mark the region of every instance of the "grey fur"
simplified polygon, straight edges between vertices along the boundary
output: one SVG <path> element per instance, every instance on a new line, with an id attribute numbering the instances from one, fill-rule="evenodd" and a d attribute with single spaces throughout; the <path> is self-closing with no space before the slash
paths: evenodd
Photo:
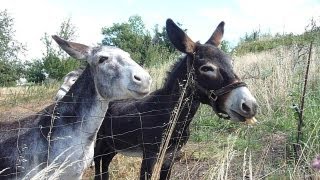
<path id="1" fill-rule="evenodd" d="M 80 68 L 78 69 L 70 72 L 64 77 L 64 81 L 63 83 L 59 89 L 55 97 L 56 102 L 57 101 L 62 99 L 69 90 L 71 87 L 79 77 L 82 74 L 83 70 L 84 69 Z"/>
<path id="2" fill-rule="evenodd" d="M 144 70 L 130 58 L 127 58 L 128 54 L 120 49 L 104 47 L 94 48 L 77 43 L 69 42 L 62 39 L 57 36 L 53 36 L 57 43 L 69 54 L 75 57 L 81 58 L 85 58 L 89 63 L 79 78 L 72 86 L 67 94 L 55 104 L 49 106 L 35 115 L 28 117 L 17 122 L 4 123 L 0 123 L 0 179 L 29 179 L 39 172 L 46 173 L 46 177 L 53 176 L 56 170 L 62 167 L 64 171 L 57 175 L 59 179 L 80 179 L 85 168 L 88 167 L 93 157 L 94 140 L 108 107 L 109 102 L 116 99 L 135 98 L 140 98 L 149 93 L 150 89 L 151 79 L 148 73 Z M 99 63 L 99 57 L 102 56 L 110 56 L 110 61 Z M 120 65 L 115 57 L 121 56 L 124 60 L 124 64 Z M 45 168 L 54 164 L 58 166 L 52 170 Z M 141 81 L 134 80 L 132 74 L 140 77 Z M 68 163 L 63 167 L 64 161 Z M 93 54 L 92 49 L 97 49 Z"/>

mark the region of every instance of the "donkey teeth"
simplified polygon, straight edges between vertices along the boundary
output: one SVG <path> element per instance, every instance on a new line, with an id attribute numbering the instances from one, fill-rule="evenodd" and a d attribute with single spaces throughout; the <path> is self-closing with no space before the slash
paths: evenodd
<path id="1" fill-rule="evenodd" d="M 250 118 L 252 119 L 246 119 L 245 123 L 248 125 L 254 125 L 257 121 L 255 117 Z"/>

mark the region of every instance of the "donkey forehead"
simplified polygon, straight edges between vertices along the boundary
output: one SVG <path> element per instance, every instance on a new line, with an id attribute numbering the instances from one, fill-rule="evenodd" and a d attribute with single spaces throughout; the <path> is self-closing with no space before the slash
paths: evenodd
<path id="1" fill-rule="evenodd" d="M 102 56 L 115 57 L 130 58 L 130 54 L 127 52 L 119 48 L 110 46 L 103 46 L 99 47 L 93 48 L 92 53 L 93 56 Z"/>
<path id="2" fill-rule="evenodd" d="M 218 48 L 214 46 L 206 44 L 202 44 L 197 47 L 196 56 L 200 61 L 202 63 L 211 63 L 217 66 L 224 68 L 231 69 L 233 68 L 231 64 L 231 58 L 223 52 Z"/>

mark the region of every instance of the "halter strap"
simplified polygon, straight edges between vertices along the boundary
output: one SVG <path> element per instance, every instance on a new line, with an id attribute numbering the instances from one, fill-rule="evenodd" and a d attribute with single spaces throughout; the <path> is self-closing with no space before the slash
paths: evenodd
<path id="1" fill-rule="evenodd" d="M 201 91 L 203 93 L 208 96 L 211 105 L 213 109 L 216 113 L 219 118 L 229 119 L 230 118 L 226 113 L 218 111 L 217 103 L 216 102 L 219 97 L 230 92 L 235 89 L 241 87 L 246 87 L 247 85 L 246 83 L 242 82 L 237 82 L 229 84 L 219 89 L 215 90 L 208 90 L 203 87 L 196 82 L 194 83 L 195 87 Z M 191 64 L 190 58 L 187 57 L 187 71 L 188 73 L 191 72 L 191 67 L 192 69 L 193 64 Z M 193 61 L 195 58 L 195 53 L 197 52 L 195 52 L 191 55 L 193 55 Z"/>
<path id="2" fill-rule="evenodd" d="M 66 93 L 69 91 L 65 89 L 66 88 L 60 87 L 60 89 L 58 89 Z"/>
<path id="3" fill-rule="evenodd" d="M 217 100 L 219 96 L 226 94 L 237 88 L 242 87 L 246 87 L 247 85 L 246 83 L 242 82 L 237 82 L 230 84 L 219 89 L 215 90 L 208 90 L 203 87 L 197 83 L 195 84 L 198 89 L 205 94 L 211 99 L 214 101 L 216 101 Z"/>

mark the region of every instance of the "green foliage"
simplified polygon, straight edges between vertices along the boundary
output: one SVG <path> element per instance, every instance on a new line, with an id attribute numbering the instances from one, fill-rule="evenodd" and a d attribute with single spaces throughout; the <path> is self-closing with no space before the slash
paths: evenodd
<path id="1" fill-rule="evenodd" d="M 291 33 L 289 34 L 284 34 L 282 35 L 278 33 L 273 36 L 269 34 L 261 34 L 260 31 L 255 31 L 250 34 L 246 34 L 242 39 L 241 37 L 240 43 L 234 48 L 233 52 L 237 55 L 242 55 L 248 53 L 253 53 L 265 51 L 270 50 L 276 48 L 280 46 L 293 46 L 302 47 L 308 44 L 312 41 L 320 42 L 320 26 L 318 26 L 312 21 L 310 26 L 312 26 L 310 30 L 306 30 L 303 34 L 299 35 L 295 35 Z"/>
<path id="2" fill-rule="evenodd" d="M 18 53 L 21 53 L 24 49 L 24 47 L 14 39 L 13 20 L 7 13 L 6 11 L 0 11 L 0 71 L 1 75 L 0 80 L 0 86 L 11 86 L 15 84 L 15 81 L 21 77 L 26 77 L 28 81 L 31 81 L 36 83 L 40 83 L 44 81 L 45 77 L 44 72 L 48 73 L 50 78 L 57 79 L 61 79 L 66 74 L 72 70 L 76 69 L 81 63 L 69 57 L 63 50 L 56 48 L 57 46 L 53 43 L 52 39 L 46 32 L 42 40 L 46 48 L 43 59 L 25 63 L 26 69 L 22 64 L 18 58 Z M 63 21 L 57 34 L 63 38 L 67 40 L 71 40 L 75 38 L 75 33 L 76 31 L 74 25 L 72 25 L 70 18 Z"/>
<path id="3" fill-rule="evenodd" d="M 11 18 L 8 14 L 6 10 L 2 11 L 0 11 L 0 75 L 1 73 L 0 80 L 0 86 L 6 86 L 13 85 L 15 84 L 15 80 L 19 79 L 19 77 L 23 72 L 23 67 L 18 58 L 18 53 L 24 51 L 24 47 L 18 42 L 14 39 L 14 35 L 15 31 L 13 29 L 14 21 L 13 23 L 13 18 Z"/>
<path id="4" fill-rule="evenodd" d="M 53 42 L 52 38 L 46 32 L 44 36 L 42 39 L 42 41 L 46 48 L 46 50 L 44 54 L 44 58 L 42 60 L 43 65 L 43 69 L 49 76 L 49 78 L 60 80 L 61 79 L 69 72 L 79 67 L 81 63 L 81 62 L 72 58 L 68 55 L 59 47 L 54 43 Z M 61 23 L 61 25 L 59 30 L 57 33 L 59 36 L 67 40 L 73 40 L 75 37 L 75 26 L 72 25 L 70 18 L 65 20 Z M 33 75 L 40 75 L 36 78 L 32 78 L 35 79 L 42 79 L 43 77 L 40 73 L 36 73 Z M 39 67 L 40 64 L 36 64 L 35 67 Z M 36 70 L 39 71 L 39 69 Z"/>
<path id="5" fill-rule="evenodd" d="M 154 32 L 154 36 L 152 40 L 152 43 L 167 48 L 170 53 L 172 53 L 176 52 L 176 50 L 175 48 L 170 41 L 166 31 L 166 27 L 164 25 L 161 29 L 161 31 L 159 30 L 159 26 L 157 25 L 155 25 Z"/>
<path id="6" fill-rule="evenodd" d="M 73 40 L 76 38 L 76 27 L 72 24 L 71 19 L 72 18 L 68 18 L 66 19 L 61 23 L 59 31 L 57 32 L 58 36 L 59 36 L 64 39 L 72 41 Z"/>
<path id="7" fill-rule="evenodd" d="M 238 127 L 242 126 L 237 123 L 233 123 L 230 121 L 222 119 L 219 119 L 216 115 L 212 113 L 212 109 L 210 106 L 206 105 L 201 105 L 196 115 L 195 120 L 192 121 L 191 128 L 192 133 L 191 135 L 191 139 L 198 142 L 208 141 L 212 140 L 213 134 L 221 134 L 225 136 L 228 136 L 228 134 L 233 132 Z"/>
<path id="8" fill-rule="evenodd" d="M 18 78 L 19 80 L 19 69 L 21 69 L 21 66 L 18 64 L 17 63 L 13 64 L 7 61 L 3 60 L 0 59 L 0 75 L 1 73 L 0 80 L 0 86 L 11 86 L 15 85 L 15 82 Z"/>
<path id="9" fill-rule="evenodd" d="M 102 33 L 105 36 L 101 43 L 104 45 L 116 46 L 130 53 L 132 58 L 140 64 L 148 66 L 160 63 L 169 60 L 169 59 L 175 51 L 175 50 L 170 43 L 167 36 L 165 32 L 165 27 L 160 32 L 156 25 L 155 32 L 155 36 L 152 38 L 150 34 L 146 29 L 141 17 L 136 15 L 129 18 L 128 22 L 120 23 L 114 23 L 113 26 L 103 28 Z"/>
<path id="10" fill-rule="evenodd" d="M 260 30 L 254 30 L 253 32 L 249 34 L 247 33 L 243 36 L 245 37 L 240 38 L 240 41 L 243 42 L 249 42 L 256 41 L 262 38 L 262 37 L 266 37 L 268 35 L 265 35 L 261 34 Z"/>
<path id="11" fill-rule="evenodd" d="M 22 45 L 14 39 L 14 34 L 15 32 L 13 28 L 14 23 L 13 18 L 11 18 L 8 14 L 6 10 L 2 11 L 0 11 L 0 59 L 10 61 L 8 60 L 13 60 L 17 59 L 17 53 L 18 53 L 24 49 Z"/>
<path id="12" fill-rule="evenodd" d="M 45 72 L 47 72 L 48 73 L 50 78 L 56 79 L 60 79 L 62 78 L 61 75 L 62 75 L 61 70 L 60 68 L 62 63 L 61 62 L 59 58 L 54 54 L 49 54 L 48 56 L 43 59 L 43 61 Z"/>
<path id="13" fill-rule="evenodd" d="M 26 72 L 26 78 L 28 82 L 41 83 L 45 80 L 44 68 L 44 64 L 43 64 L 42 60 L 34 60 L 31 64 L 31 62 L 26 63 L 27 67 L 28 65 Z"/>
<path id="14" fill-rule="evenodd" d="M 80 65 L 80 61 L 73 59 L 74 58 L 61 59 L 57 56 L 54 54 L 49 54 L 48 56 L 43 59 L 43 63 L 45 72 L 48 73 L 50 78 L 59 80 L 63 78 L 67 73 L 79 67 Z"/>
<path id="15" fill-rule="evenodd" d="M 221 45 L 221 50 L 228 54 L 232 52 L 231 51 L 230 42 L 229 42 L 225 40 L 222 41 L 220 47 Z"/>
<path id="16" fill-rule="evenodd" d="M 102 34 L 106 37 L 102 40 L 102 44 L 105 45 L 116 46 L 126 51 L 131 54 L 132 58 L 141 64 L 146 64 L 147 58 L 147 52 L 150 45 L 151 47 L 151 37 L 148 31 L 145 30 L 145 26 L 140 16 L 133 16 L 129 18 L 128 22 L 122 23 L 114 23 L 112 27 L 104 28 L 103 27 Z"/>
<path id="17" fill-rule="evenodd" d="M 72 18 L 67 18 L 61 23 L 59 31 L 57 33 L 58 36 L 66 40 L 70 41 L 74 41 L 76 38 L 77 37 L 76 32 L 77 28 L 72 24 L 71 19 Z M 65 59 L 69 57 L 69 55 L 63 50 L 62 50 L 59 45 L 57 52 L 56 50 L 56 53 L 60 58 Z M 52 41 L 52 38 L 49 39 Z M 52 46 L 51 47 L 52 49 Z"/>

